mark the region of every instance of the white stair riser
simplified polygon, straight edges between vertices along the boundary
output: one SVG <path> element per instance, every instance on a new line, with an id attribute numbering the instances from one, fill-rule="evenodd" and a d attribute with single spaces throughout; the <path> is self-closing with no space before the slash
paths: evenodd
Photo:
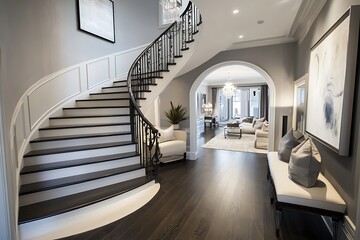
<path id="1" fill-rule="evenodd" d="M 136 164 L 140 163 L 140 157 L 133 157 L 128 159 L 123 159 L 98 163 L 83 165 L 79 166 L 60 169 L 54 170 L 44 171 L 40 172 L 21 175 L 21 184 L 27 184 L 31 183 L 44 181 L 61 178 L 68 177 L 95 172 L 121 167 L 127 166 L 132 164 Z"/>
<path id="2" fill-rule="evenodd" d="M 115 125 L 111 126 L 107 126 L 91 127 L 71 128 L 61 129 L 43 130 L 39 131 L 40 138 L 41 137 L 48 137 L 61 136 L 65 136 L 81 134 L 103 133 L 108 133 L 126 131 L 130 131 L 130 125 Z"/>
<path id="3" fill-rule="evenodd" d="M 67 109 L 63 110 L 64 116 L 102 116 L 124 114 L 129 114 L 129 108 L 101 108 L 97 109 Z"/>
<path id="4" fill-rule="evenodd" d="M 77 159 L 81 159 L 85 158 L 102 156 L 122 153 L 126 153 L 135 151 L 135 145 L 131 144 L 132 145 L 127 145 L 114 147 L 95 149 L 82 151 L 70 152 L 54 154 L 45 155 L 29 157 L 24 158 L 24 165 L 27 166 L 42 164 L 73 160 Z"/>
<path id="5" fill-rule="evenodd" d="M 126 91 L 129 89 L 126 87 L 117 87 L 113 88 L 105 88 L 100 91 L 104 93 L 115 92 L 119 92 Z"/>
<path id="6" fill-rule="evenodd" d="M 129 99 L 124 99 L 126 100 L 104 100 L 88 101 L 90 100 L 84 101 L 77 101 L 76 104 L 77 107 L 100 107 L 117 106 L 129 106 Z"/>
<path id="7" fill-rule="evenodd" d="M 134 179 L 140 177 L 145 176 L 145 169 L 139 169 L 139 170 L 112 176 L 95 180 L 77 184 L 59 188 L 40 192 L 31 194 L 22 195 L 19 199 L 19 206 L 23 206 L 39 202 L 57 198 L 86 191 L 118 183 Z"/>
<path id="8" fill-rule="evenodd" d="M 127 81 L 124 81 L 120 82 L 115 82 L 114 81 L 113 86 L 127 86 Z"/>
<path id="9" fill-rule="evenodd" d="M 92 144 L 97 144 L 114 142 L 131 141 L 131 137 L 130 133 L 125 135 L 120 135 L 105 137 L 82 138 L 67 140 L 51 141 L 41 142 L 31 143 L 30 149 L 33 150 L 49 149 L 54 148 L 63 147 L 78 146 L 82 146 Z"/>
<path id="10" fill-rule="evenodd" d="M 64 125 L 83 124 L 98 124 L 117 123 L 121 123 L 130 122 L 130 116 L 119 116 L 117 117 L 99 117 L 79 118 L 72 118 L 54 119 L 50 119 L 50 125 L 53 126 Z"/>
<path id="11" fill-rule="evenodd" d="M 128 92 L 126 92 L 124 93 L 108 94 L 104 94 L 90 95 L 90 99 L 105 99 L 122 98 L 129 98 L 129 96 L 130 96 Z"/>

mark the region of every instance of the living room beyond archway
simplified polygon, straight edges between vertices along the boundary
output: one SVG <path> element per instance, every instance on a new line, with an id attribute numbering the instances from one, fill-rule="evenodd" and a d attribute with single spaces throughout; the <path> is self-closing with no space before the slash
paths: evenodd
<path id="1" fill-rule="evenodd" d="M 262 118 L 268 120 L 269 124 L 268 136 L 266 139 L 266 148 L 270 150 L 274 148 L 274 121 L 270 121 L 275 118 L 274 108 L 275 96 L 275 89 L 274 84 L 270 76 L 262 69 L 250 63 L 238 61 L 231 61 L 218 64 L 208 69 L 201 74 L 191 87 L 190 94 L 190 159 L 196 159 L 197 151 L 197 139 L 201 132 L 215 123 L 222 128 L 228 123 L 241 122 L 251 116 L 255 119 Z M 242 126 L 243 132 L 248 134 L 243 136 L 256 140 L 254 132 L 258 129 L 253 128 L 251 124 L 246 125 L 245 122 Z M 211 119 L 212 123 L 205 124 L 201 127 L 202 117 Z M 256 146 L 255 153 L 259 147 L 261 153 L 263 147 L 261 141 L 256 141 L 261 144 Z M 253 136 L 247 135 L 252 133 Z"/>

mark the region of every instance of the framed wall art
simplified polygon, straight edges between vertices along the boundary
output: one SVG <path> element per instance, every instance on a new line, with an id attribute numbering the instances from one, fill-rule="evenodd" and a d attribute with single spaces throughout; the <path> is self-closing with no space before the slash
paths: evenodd
<path id="1" fill-rule="evenodd" d="M 308 95 L 306 121 L 306 132 L 317 139 L 340 155 L 345 156 L 349 155 L 349 151 L 354 93 L 357 55 L 358 51 L 359 19 L 359 7 L 351 7 L 320 39 L 311 49 L 310 58 L 308 89 Z"/>
<path id="2" fill-rule="evenodd" d="M 294 82 L 294 97 L 293 118 L 293 129 L 299 131 L 303 133 L 305 132 L 305 126 L 306 106 L 307 87 L 308 74 L 306 74 Z"/>
<path id="3" fill-rule="evenodd" d="M 81 30 L 114 43 L 115 41 L 115 35 L 114 12 L 114 2 L 110 0 L 78 0 L 79 18 L 79 26 L 80 30 Z"/>

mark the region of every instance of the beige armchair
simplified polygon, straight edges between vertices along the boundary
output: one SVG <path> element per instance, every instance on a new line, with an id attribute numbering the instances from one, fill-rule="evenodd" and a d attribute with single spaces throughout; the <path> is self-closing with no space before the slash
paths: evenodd
<path id="1" fill-rule="evenodd" d="M 160 158 L 160 162 L 164 163 L 169 162 L 180 160 L 185 160 L 186 158 L 186 145 L 187 135 L 185 131 L 181 130 L 174 130 L 172 126 L 164 130 L 163 129 L 159 129 L 160 136 L 159 141 L 159 147 L 161 156 Z"/>

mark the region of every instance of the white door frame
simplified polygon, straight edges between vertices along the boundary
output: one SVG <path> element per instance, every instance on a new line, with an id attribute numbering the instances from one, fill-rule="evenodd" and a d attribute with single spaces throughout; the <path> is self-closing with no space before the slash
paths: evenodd
<path id="1" fill-rule="evenodd" d="M 190 90 L 189 102 L 190 108 L 190 150 L 188 158 L 192 160 L 196 160 L 198 155 L 197 146 L 197 128 L 196 97 L 196 93 L 198 88 L 206 77 L 213 72 L 222 67 L 233 65 L 237 65 L 246 66 L 251 68 L 261 74 L 264 78 L 269 88 L 269 108 L 270 106 L 269 115 L 269 150 L 274 150 L 275 136 L 275 100 L 276 92 L 275 85 L 272 79 L 268 73 L 264 70 L 258 66 L 248 62 L 240 61 L 227 61 L 215 65 L 209 68 L 202 73 L 194 82 Z"/>

